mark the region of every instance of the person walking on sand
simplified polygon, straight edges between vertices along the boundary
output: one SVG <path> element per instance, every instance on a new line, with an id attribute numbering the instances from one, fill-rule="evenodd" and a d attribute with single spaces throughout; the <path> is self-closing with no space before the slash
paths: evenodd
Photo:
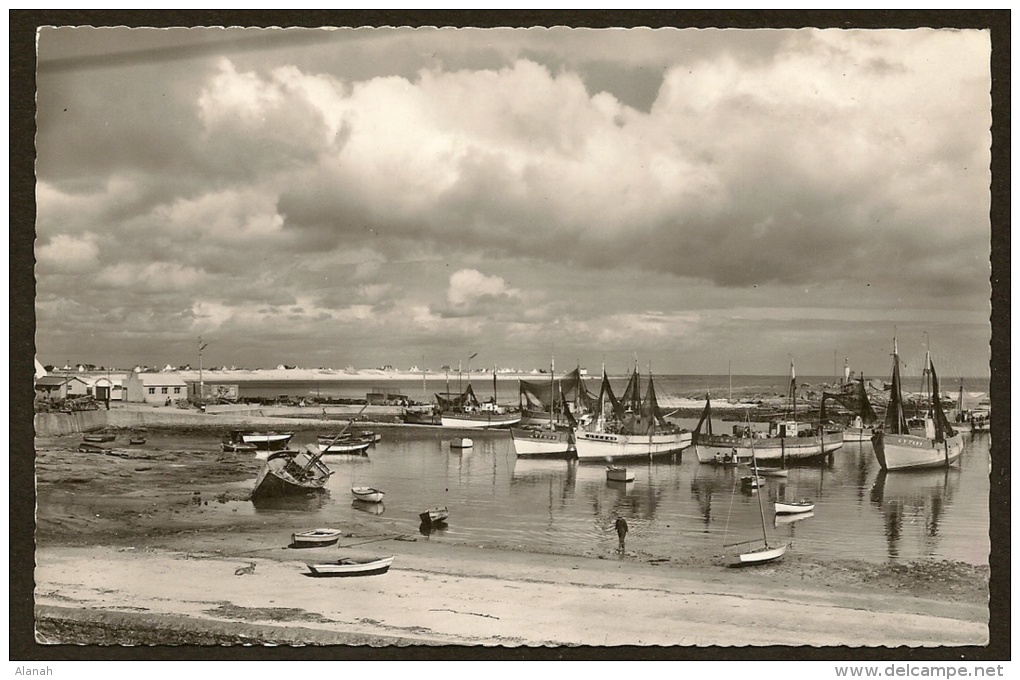
<path id="1" fill-rule="evenodd" d="M 625 553 L 625 538 L 628 531 L 628 522 L 622 517 L 617 517 L 615 525 L 619 540 L 619 552 L 621 555 Z"/>

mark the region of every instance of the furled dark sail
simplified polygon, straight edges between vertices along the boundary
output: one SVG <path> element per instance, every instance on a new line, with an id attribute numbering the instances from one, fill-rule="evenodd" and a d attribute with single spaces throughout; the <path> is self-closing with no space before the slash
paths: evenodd
<path id="1" fill-rule="evenodd" d="M 894 352 L 894 359 L 892 381 L 890 392 L 890 398 L 884 420 L 885 431 L 891 434 L 909 434 L 903 407 L 903 403 L 898 354 Z"/>
<path id="2" fill-rule="evenodd" d="M 624 408 L 613 392 L 610 384 L 608 376 L 604 370 L 598 401 L 594 406 L 594 411 L 597 416 L 602 416 L 607 418 L 612 417 L 619 420 L 623 420 Z"/>
<path id="3" fill-rule="evenodd" d="M 943 442 L 946 438 L 954 436 L 955 432 L 949 420 L 944 411 L 941 401 L 941 397 L 938 379 L 933 363 L 929 363 L 932 380 L 932 399 L 934 411 L 935 429 L 937 442 Z"/>
<path id="4" fill-rule="evenodd" d="M 847 385 L 845 389 L 837 393 L 823 392 L 820 410 L 820 419 L 824 419 L 826 415 L 826 401 L 831 399 L 862 418 L 863 425 L 869 426 L 878 421 L 878 417 L 873 408 L 867 395 L 865 383 L 863 376 L 851 385 Z"/>
<path id="5" fill-rule="evenodd" d="M 643 420 L 647 421 L 650 431 L 656 425 L 665 428 L 669 427 L 669 423 L 665 419 L 665 414 L 658 404 L 654 387 L 652 375 L 649 373 L 648 386 L 644 400 L 642 403 L 640 412 Z"/>
<path id="6" fill-rule="evenodd" d="M 445 392 L 435 394 L 436 402 L 442 411 L 457 410 L 463 410 L 467 405 L 476 406 L 480 405 L 477 399 L 470 384 L 462 394 Z"/>
<path id="7" fill-rule="evenodd" d="M 713 433 L 712 428 L 711 414 L 710 399 L 708 394 L 706 394 L 706 404 L 699 421 L 692 435 L 693 443 L 697 444 L 698 437 L 701 433 L 702 426 L 707 424 L 705 434 L 710 437 Z"/>
<path id="8" fill-rule="evenodd" d="M 636 367 L 629 380 L 621 401 L 625 411 L 630 411 L 635 414 L 641 414 L 640 377 Z"/>
<path id="9" fill-rule="evenodd" d="M 522 408 L 547 411 L 555 404 L 561 404 L 568 403 L 590 410 L 592 406 L 592 395 L 588 392 L 580 373 L 580 368 L 576 368 L 563 377 L 554 380 L 534 381 L 520 380 L 519 385 L 520 400 Z"/>

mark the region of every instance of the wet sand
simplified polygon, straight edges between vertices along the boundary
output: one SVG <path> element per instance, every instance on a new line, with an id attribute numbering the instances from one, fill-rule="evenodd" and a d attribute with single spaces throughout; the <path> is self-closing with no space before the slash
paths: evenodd
<path id="1" fill-rule="evenodd" d="M 148 446 L 119 448 L 115 454 L 76 452 L 80 436 L 37 438 L 36 637 L 40 643 L 129 644 L 292 644 L 542 646 L 590 645 L 743 646 L 776 645 L 939 647 L 988 644 L 988 568 L 948 562 L 879 565 L 799 554 L 795 545 L 781 562 L 737 570 L 723 567 L 723 554 L 696 555 L 678 545 L 674 554 L 648 554 L 632 539 L 624 556 L 597 547 L 577 554 L 541 554 L 495 543 L 456 546 L 420 535 L 384 534 L 371 519 L 338 527 L 346 533 L 338 548 L 289 549 L 290 532 L 311 527 L 281 528 L 258 514 L 231 513 L 230 506 L 247 498 L 259 464 L 251 455 L 161 450 Z M 396 557 L 388 574 L 358 578 L 311 578 L 305 563 L 358 555 Z M 253 573 L 235 576 L 235 569 L 255 562 Z"/>

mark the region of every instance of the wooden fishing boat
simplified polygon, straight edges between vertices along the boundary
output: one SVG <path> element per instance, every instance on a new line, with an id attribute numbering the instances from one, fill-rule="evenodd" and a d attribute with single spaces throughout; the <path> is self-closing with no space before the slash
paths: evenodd
<path id="1" fill-rule="evenodd" d="M 320 528 L 292 534 L 291 547 L 295 548 L 318 547 L 323 547 L 336 544 L 342 535 L 341 531 L 337 529 L 327 528 Z"/>
<path id="2" fill-rule="evenodd" d="M 361 501 L 375 503 L 381 502 L 386 492 L 367 486 L 355 486 L 351 490 L 356 499 Z"/>
<path id="3" fill-rule="evenodd" d="M 555 361 L 551 359 L 549 381 L 519 381 L 519 400 L 518 409 L 522 415 L 520 426 L 511 428 L 511 436 L 517 457 L 548 458 L 569 458 L 577 455 L 573 431 L 577 424 L 577 418 L 583 418 L 592 408 L 593 398 L 587 391 L 581 377 L 580 367 L 560 379 L 555 378 Z"/>
<path id="4" fill-rule="evenodd" d="M 394 556 L 380 558 L 343 558 L 333 562 L 306 565 L 310 571 L 312 576 L 323 577 L 344 577 L 373 575 L 386 573 L 392 564 Z"/>
<path id="5" fill-rule="evenodd" d="M 635 474 L 624 467 L 618 466 L 607 466 L 606 473 L 607 481 L 616 482 L 632 482 L 635 478 Z"/>
<path id="6" fill-rule="evenodd" d="M 83 442 L 94 443 L 105 443 L 114 441 L 116 439 L 116 435 L 103 433 L 104 434 L 83 434 Z"/>
<path id="7" fill-rule="evenodd" d="M 447 506 L 434 506 L 419 514 L 419 516 L 422 522 L 428 524 L 434 524 L 445 523 L 449 516 L 449 512 Z"/>
<path id="8" fill-rule="evenodd" d="M 618 460 L 630 458 L 647 458 L 679 452 L 691 445 L 692 433 L 666 421 L 665 414 L 658 405 L 653 380 L 650 375 L 645 396 L 640 397 L 640 376 L 636 367 L 632 373 L 623 397 L 619 400 L 614 395 L 604 366 L 603 377 L 598 400 L 595 405 L 591 421 L 576 428 L 574 432 L 576 455 L 579 460 Z"/>
<path id="9" fill-rule="evenodd" d="M 464 449 L 473 447 L 473 440 L 469 438 L 463 437 L 451 440 L 450 445 L 451 449 Z"/>
<path id="10" fill-rule="evenodd" d="M 794 502 L 775 501 L 775 514 L 797 514 L 811 512 L 814 508 L 814 503 L 804 500 Z"/>
<path id="11" fill-rule="evenodd" d="M 269 453 L 259 472 L 251 498 L 254 503 L 266 498 L 301 495 L 322 491 L 332 473 L 321 461 L 321 452 L 311 449 L 299 451 L 281 451 Z"/>
<path id="12" fill-rule="evenodd" d="M 508 428 L 519 423 L 521 419 L 521 412 L 512 411 L 498 404 L 496 400 L 496 374 L 494 370 L 493 377 L 493 399 L 484 403 L 479 402 L 469 382 L 464 392 L 457 394 L 447 392 L 435 395 L 440 413 L 440 422 L 443 427 L 453 428 L 484 429 Z"/>
<path id="13" fill-rule="evenodd" d="M 871 440 L 878 462 L 883 470 L 897 470 L 948 467 L 957 461 L 963 450 L 962 434 L 955 431 L 944 411 L 941 402 L 938 378 L 929 354 L 926 358 L 924 371 L 926 384 L 930 375 L 931 384 L 928 393 L 929 410 L 921 420 L 919 430 L 908 426 L 904 410 L 899 365 L 898 349 L 894 338 L 892 386 L 890 392 L 890 399 L 882 428 L 876 431 Z"/>
<path id="14" fill-rule="evenodd" d="M 257 451 L 257 447 L 253 444 L 249 444 L 240 442 L 225 441 L 221 443 L 221 448 L 223 452 L 253 452 Z"/>

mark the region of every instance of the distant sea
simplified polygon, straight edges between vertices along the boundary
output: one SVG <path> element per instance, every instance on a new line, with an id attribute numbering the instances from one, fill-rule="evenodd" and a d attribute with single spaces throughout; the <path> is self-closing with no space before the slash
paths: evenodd
<path id="1" fill-rule="evenodd" d="M 492 377 L 477 374 L 468 379 L 451 375 L 448 384 L 445 378 L 416 379 L 405 373 L 391 379 L 293 380 L 250 380 L 240 381 L 205 379 L 206 384 L 237 385 L 239 398 L 309 397 L 362 399 L 369 393 L 401 394 L 415 401 L 430 402 L 436 392 L 461 392 L 469 385 L 481 401 L 495 396 L 500 404 L 516 404 L 519 378 L 500 377 L 494 387 Z M 761 397 L 786 397 L 789 386 L 789 376 L 707 375 L 654 375 L 656 394 L 661 402 L 669 399 L 702 400 L 707 392 L 714 399 Z M 808 385 L 807 389 L 818 389 L 824 384 L 832 384 L 837 380 L 830 376 L 804 376 L 796 378 L 798 385 Z M 963 389 L 969 393 L 988 393 L 990 388 L 988 379 L 963 378 Z M 941 377 L 940 387 L 943 392 L 955 395 L 960 388 L 961 378 Z M 923 389 L 922 377 L 903 376 L 903 390 L 917 393 Z M 627 376 L 609 378 L 615 393 L 620 395 L 626 386 Z M 587 376 L 586 381 L 589 391 L 598 393 L 601 376 Z M 530 382 L 539 382 L 550 379 L 539 374 L 526 379 Z M 869 376 L 868 381 L 876 385 L 889 379 Z M 647 388 L 647 376 L 642 376 L 642 392 Z"/>

